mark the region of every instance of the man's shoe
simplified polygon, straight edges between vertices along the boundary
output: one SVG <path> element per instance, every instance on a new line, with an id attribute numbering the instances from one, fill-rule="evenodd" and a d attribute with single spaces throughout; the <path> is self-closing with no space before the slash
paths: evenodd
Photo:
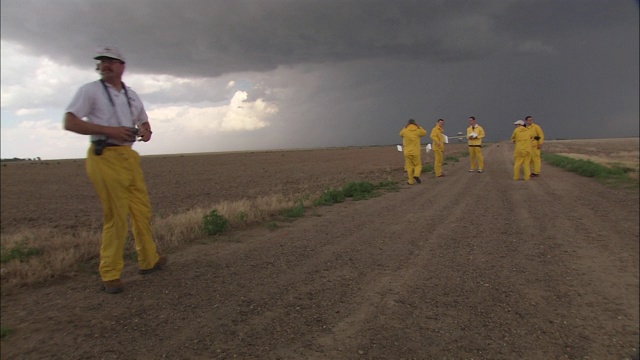
<path id="1" fill-rule="evenodd" d="M 123 292 L 124 288 L 124 285 L 120 279 L 115 279 L 117 280 L 104 281 L 102 287 L 104 291 L 110 294 L 117 294 Z"/>
<path id="2" fill-rule="evenodd" d="M 445 177 L 445 174 L 440 174 L 442 175 L 438 175 L 437 177 Z"/>
<path id="3" fill-rule="evenodd" d="M 476 171 L 474 169 L 470 169 L 469 168 L 468 172 L 472 173 Z"/>
<path id="4" fill-rule="evenodd" d="M 420 184 L 421 183 L 421 179 L 418 177 L 414 177 L 415 181 Z"/>
<path id="5" fill-rule="evenodd" d="M 152 268 L 148 269 L 142 269 L 138 270 L 138 273 L 142 275 L 146 275 L 162 269 L 168 263 L 168 259 L 164 256 L 160 256 L 158 260 L 154 266 Z"/>
<path id="6" fill-rule="evenodd" d="M 476 171 L 479 173 L 483 173 L 483 171 L 484 170 L 480 169 Z"/>

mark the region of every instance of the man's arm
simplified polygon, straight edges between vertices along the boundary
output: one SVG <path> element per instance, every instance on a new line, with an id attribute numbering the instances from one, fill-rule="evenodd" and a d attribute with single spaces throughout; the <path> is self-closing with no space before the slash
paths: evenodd
<path id="1" fill-rule="evenodd" d="M 477 138 L 480 139 L 484 138 L 485 137 L 485 133 L 483 128 L 480 125 L 478 128 L 477 134 L 478 134 Z"/>
<path id="2" fill-rule="evenodd" d="M 537 127 L 539 139 L 538 142 L 538 149 L 540 149 L 544 142 L 544 134 L 542 128 L 539 126 Z"/>
<path id="3" fill-rule="evenodd" d="M 70 112 L 66 112 L 64 118 L 64 129 L 70 131 L 83 135 L 102 135 L 114 140 L 125 142 L 132 141 L 132 137 L 133 135 L 130 129 L 126 127 L 112 127 L 100 125 L 81 120 L 74 114 Z"/>

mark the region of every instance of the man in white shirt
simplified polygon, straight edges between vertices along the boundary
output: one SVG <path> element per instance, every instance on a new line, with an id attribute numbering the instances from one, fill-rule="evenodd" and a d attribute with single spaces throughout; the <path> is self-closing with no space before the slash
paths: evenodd
<path id="1" fill-rule="evenodd" d="M 152 132 L 146 111 L 138 95 L 122 82 L 122 75 L 125 69 L 125 59 L 116 47 L 101 47 L 94 56 L 101 79 L 84 85 L 78 91 L 66 109 L 64 117 L 64 128 L 75 133 L 91 136 L 91 142 L 86 161 L 86 171 L 100 198 L 104 214 L 99 269 L 105 292 L 113 294 L 123 292 L 124 286 L 120 278 L 124 264 L 123 253 L 128 231 L 127 215 L 130 215 L 141 274 L 148 274 L 160 269 L 168 263 L 166 257 L 158 255 L 151 231 L 151 207 L 138 153 L 131 148 L 137 137 L 141 141 L 148 142 L 151 138 Z"/>

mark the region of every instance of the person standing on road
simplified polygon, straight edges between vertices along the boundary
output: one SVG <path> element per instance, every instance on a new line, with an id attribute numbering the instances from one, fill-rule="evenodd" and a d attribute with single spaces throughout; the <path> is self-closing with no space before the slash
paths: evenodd
<path id="1" fill-rule="evenodd" d="M 517 126 L 512 134 L 511 139 L 515 144 L 514 157 L 514 180 L 519 180 L 520 176 L 521 168 L 524 167 L 524 172 L 523 177 L 527 182 L 530 178 L 531 146 L 531 133 L 525 126 L 525 122 L 522 120 L 518 120 L 513 124 Z"/>
<path id="2" fill-rule="evenodd" d="M 534 123 L 532 116 L 527 116 L 525 119 L 527 129 L 531 132 L 532 140 L 531 170 L 532 170 L 531 177 L 537 177 L 540 175 L 541 167 L 541 149 L 544 142 L 544 134 L 540 126 Z"/>
<path id="3" fill-rule="evenodd" d="M 444 138 L 443 129 L 444 119 L 439 119 L 436 126 L 432 129 L 430 138 L 433 140 L 434 164 L 434 169 L 436 177 L 444 177 L 443 169 L 444 155 Z"/>
<path id="4" fill-rule="evenodd" d="M 467 134 L 470 157 L 471 165 L 469 172 L 475 172 L 482 173 L 484 168 L 483 153 L 482 155 L 481 146 L 482 140 L 485 136 L 485 132 L 481 126 L 477 124 L 475 117 L 471 116 L 469 119 L 470 126 L 467 129 Z"/>
<path id="5" fill-rule="evenodd" d="M 167 264 L 167 258 L 158 255 L 151 231 L 151 205 L 140 162 L 140 155 L 131 148 L 137 137 L 142 141 L 147 142 L 151 140 L 152 133 L 147 114 L 137 93 L 122 82 L 122 76 L 125 69 L 125 59 L 119 50 L 113 47 L 103 47 L 98 49 L 94 58 L 97 62 L 96 70 L 100 73 L 102 79 L 85 84 L 79 89 L 66 109 L 64 116 L 64 129 L 83 135 L 91 135 L 91 141 L 85 165 L 86 171 L 96 190 L 103 208 L 103 224 L 99 271 L 105 292 L 113 294 L 122 292 L 124 285 L 120 279 L 124 264 L 123 253 L 128 231 L 127 216 L 130 215 L 140 274 L 148 274 L 160 269 Z"/>
<path id="6" fill-rule="evenodd" d="M 420 175 L 422 171 L 421 150 L 420 139 L 428 133 L 425 129 L 418 125 L 414 119 L 410 119 L 405 127 L 401 131 L 399 135 L 403 138 L 403 152 L 405 160 L 405 169 L 407 172 L 409 186 L 415 183 L 413 182 L 421 183 Z"/>

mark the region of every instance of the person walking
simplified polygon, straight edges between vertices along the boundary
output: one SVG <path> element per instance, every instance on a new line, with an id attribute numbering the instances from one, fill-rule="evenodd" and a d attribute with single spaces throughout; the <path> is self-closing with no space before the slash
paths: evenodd
<path id="1" fill-rule="evenodd" d="M 525 122 L 522 120 L 518 120 L 513 124 L 517 126 L 512 134 L 511 139 L 515 144 L 514 157 L 514 180 L 519 180 L 520 178 L 521 168 L 524 167 L 524 172 L 523 177 L 527 182 L 530 178 L 531 146 L 531 133 L 525 126 Z"/>
<path id="2" fill-rule="evenodd" d="M 403 152 L 405 160 L 405 169 L 407 172 L 409 186 L 415 183 L 413 182 L 421 183 L 420 175 L 422 171 L 421 150 L 421 137 L 424 137 L 428 133 L 425 129 L 418 125 L 414 119 L 409 119 L 407 124 L 401 131 L 399 135 L 403 138 Z"/>
<path id="3" fill-rule="evenodd" d="M 541 170 L 541 149 L 544 142 L 544 134 L 541 127 L 534 123 L 532 116 L 527 116 L 525 119 L 527 129 L 531 132 L 532 140 L 531 170 L 532 170 L 531 177 L 539 177 Z"/>
<path id="4" fill-rule="evenodd" d="M 131 148 L 137 137 L 140 141 L 147 142 L 151 140 L 152 132 L 146 111 L 138 94 L 122 82 L 122 76 L 125 69 L 125 58 L 116 47 L 103 47 L 98 49 L 94 57 L 97 62 L 96 69 L 101 75 L 101 79 L 81 86 L 67 107 L 64 116 L 64 129 L 83 135 L 90 135 L 91 141 L 88 151 L 85 165 L 87 173 L 97 192 L 103 208 L 103 223 L 99 270 L 104 290 L 108 293 L 115 294 L 123 291 L 124 285 L 120 278 L 124 266 L 123 255 L 128 229 L 127 216 L 130 215 L 140 274 L 148 274 L 163 268 L 167 263 L 167 257 L 158 255 L 151 231 L 151 205 L 140 162 L 140 155 Z"/>
<path id="5" fill-rule="evenodd" d="M 444 145 L 445 141 L 444 138 L 443 129 L 444 119 L 439 119 L 436 126 L 432 130 L 430 136 L 433 142 L 434 162 L 434 170 L 436 177 L 443 177 L 446 175 L 443 173 L 444 151 Z"/>
<path id="6" fill-rule="evenodd" d="M 469 119 L 470 126 L 467 129 L 467 134 L 470 157 L 471 165 L 469 172 L 475 172 L 482 173 L 484 168 L 484 164 L 483 155 L 481 150 L 481 146 L 482 140 L 485 136 L 485 133 L 482 127 L 478 125 L 474 116 L 470 116 Z"/>

